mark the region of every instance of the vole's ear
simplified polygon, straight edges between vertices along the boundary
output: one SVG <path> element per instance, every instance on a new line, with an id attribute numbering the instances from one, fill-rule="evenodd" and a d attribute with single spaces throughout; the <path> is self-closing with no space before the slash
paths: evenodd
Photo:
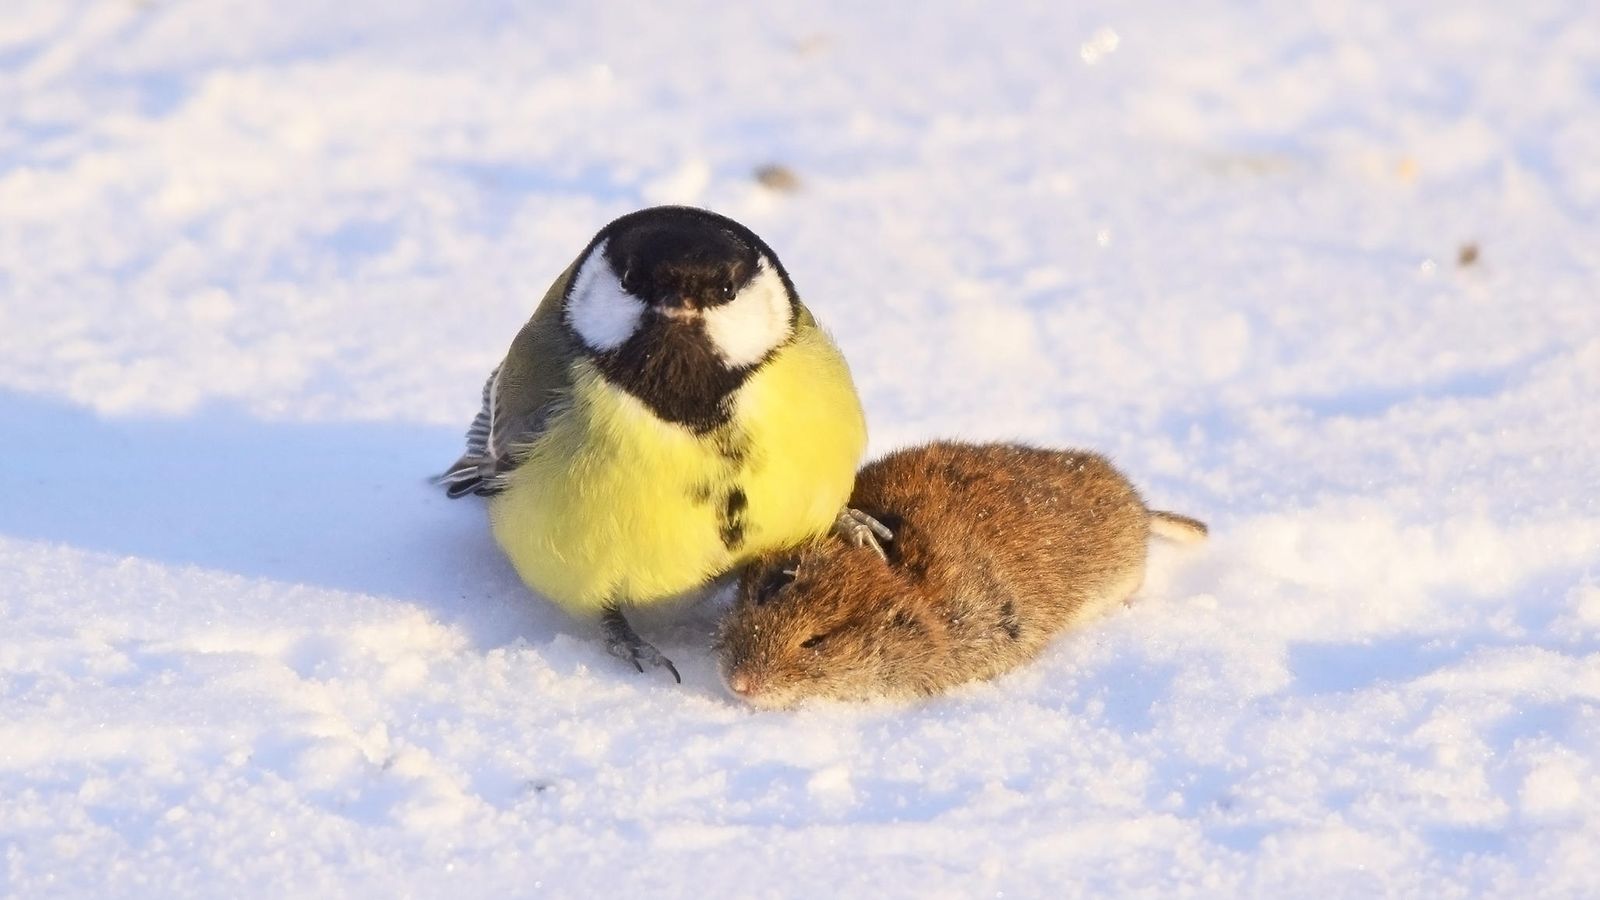
<path id="1" fill-rule="evenodd" d="M 775 600 L 785 587 L 794 581 L 798 573 L 797 561 L 792 560 L 782 560 L 765 567 L 755 576 L 759 579 L 750 598 L 759 606 Z"/>

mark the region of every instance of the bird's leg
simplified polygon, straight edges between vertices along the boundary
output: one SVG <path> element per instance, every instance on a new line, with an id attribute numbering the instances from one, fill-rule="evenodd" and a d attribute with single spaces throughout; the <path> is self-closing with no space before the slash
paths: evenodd
<path id="1" fill-rule="evenodd" d="M 609 607 L 603 612 L 601 621 L 605 634 L 607 650 L 610 654 L 630 663 L 642 674 L 646 665 L 665 667 L 673 676 L 676 682 L 681 683 L 681 677 L 672 662 L 639 636 L 616 607 Z"/>
<path id="2" fill-rule="evenodd" d="M 893 540 L 893 532 L 871 515 L 847 506 L 841 510 L 834 524 L 834 531 L 855 547 L 869 547 L 881 558 L 887 561 L 887 556 L 881 544 Z"/>

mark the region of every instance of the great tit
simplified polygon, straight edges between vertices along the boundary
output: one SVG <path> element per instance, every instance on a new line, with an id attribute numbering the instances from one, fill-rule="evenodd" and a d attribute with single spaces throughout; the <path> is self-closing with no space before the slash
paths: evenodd
<path id="1" fill-rule="evenodd" d="M 789 275 L 765 241 L 734 220 L 694 207 L 663 206 L 627 214 L 602 228 L 554 283 L 487 381 L 463 456 L 438 479 L 452 496 L 485 494 L 493 535 L 527 585 L 575 615 L 600 617 L 609 651 L 643 671 L 646 664 L 677 669 L 629 626 L 621 610 L 682 595 L 766 552 L 800 543 L 834 528 L 875 549 L 892 535 L 868 516 L 845 507 L 866 442 L 864 415 L 844 357 L 798 298 Z"/>

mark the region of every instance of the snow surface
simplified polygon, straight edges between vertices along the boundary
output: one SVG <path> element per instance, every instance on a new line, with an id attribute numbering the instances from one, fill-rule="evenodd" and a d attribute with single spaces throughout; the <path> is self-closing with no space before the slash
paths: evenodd
<path id="1" fill-rule="evenodd" d="M 1600 229 L 1600 10 L 1589 0 L 1439 2 L 876 4 L 433 3 L 422 0 L 6 0 L 0 37 L 0 896 L 902 896 L 1213 895 L 1593 896 L 1600 892 Z M 491 544 L 481 507 L 446 500 L 422 480 L 454 459 L 484 377 L 558 269 L 614 214 L 666 200 L 702 204 L 744 220 L 770 241 L 852 360 L 879 450 L 934 436 L 1023 439 L 1108 450 L 1159 505 L 1208 518 L 1217 536 L 1202 550 L 1162 548 L 1137 605 L 1059 642 L 1036 666 L 925 704 L 752 713 L 725 697 L 706 654 L 715 601 L 640 620 L 684 672 L 684 685 L 634 673 L 603 654 L 591 630 L 527 594 Z M 751 177 L 760 165 L 787 166 L 801 187 L 773 191 Z"/>

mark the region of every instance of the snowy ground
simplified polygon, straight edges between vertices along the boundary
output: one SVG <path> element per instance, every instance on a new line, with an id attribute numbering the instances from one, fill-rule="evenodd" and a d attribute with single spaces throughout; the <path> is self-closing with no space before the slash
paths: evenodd
<path id="1" fill-rule="evenodd" d="M 857 2 L 750 5 L 280 0 L 7 0 L 0 36 L 0 895 L 761 896 L 918 895 L 1595 896 L 1600 824 L 1600 11 L 1589 1 L 923 4 L 913 13 Z M 492 547 L 479 506 L 447 502 L 422 480 L 455 456 L 481 380 L 555 272 L 613 214 L 663 200 L 698 203 L 741 218 L 770 240 L 852 361 L 880 450 L 930 436 L 1011 437 L 1109 450 L 1159 504 L 1209 518 L 1217 538 L 1202 551 L 1161 549 L 1142 601 L 1011 676 L 923 705 L 753 714 L 724 696 L 706 653 L 714 602 L 640 622 L 685 672 L 682 687 L 621 668 L 576 624 L 527 594 Z M 749 173 L 767 162 L 790 166 L 803 183 L 792 195 L 760 188 Z"/>

